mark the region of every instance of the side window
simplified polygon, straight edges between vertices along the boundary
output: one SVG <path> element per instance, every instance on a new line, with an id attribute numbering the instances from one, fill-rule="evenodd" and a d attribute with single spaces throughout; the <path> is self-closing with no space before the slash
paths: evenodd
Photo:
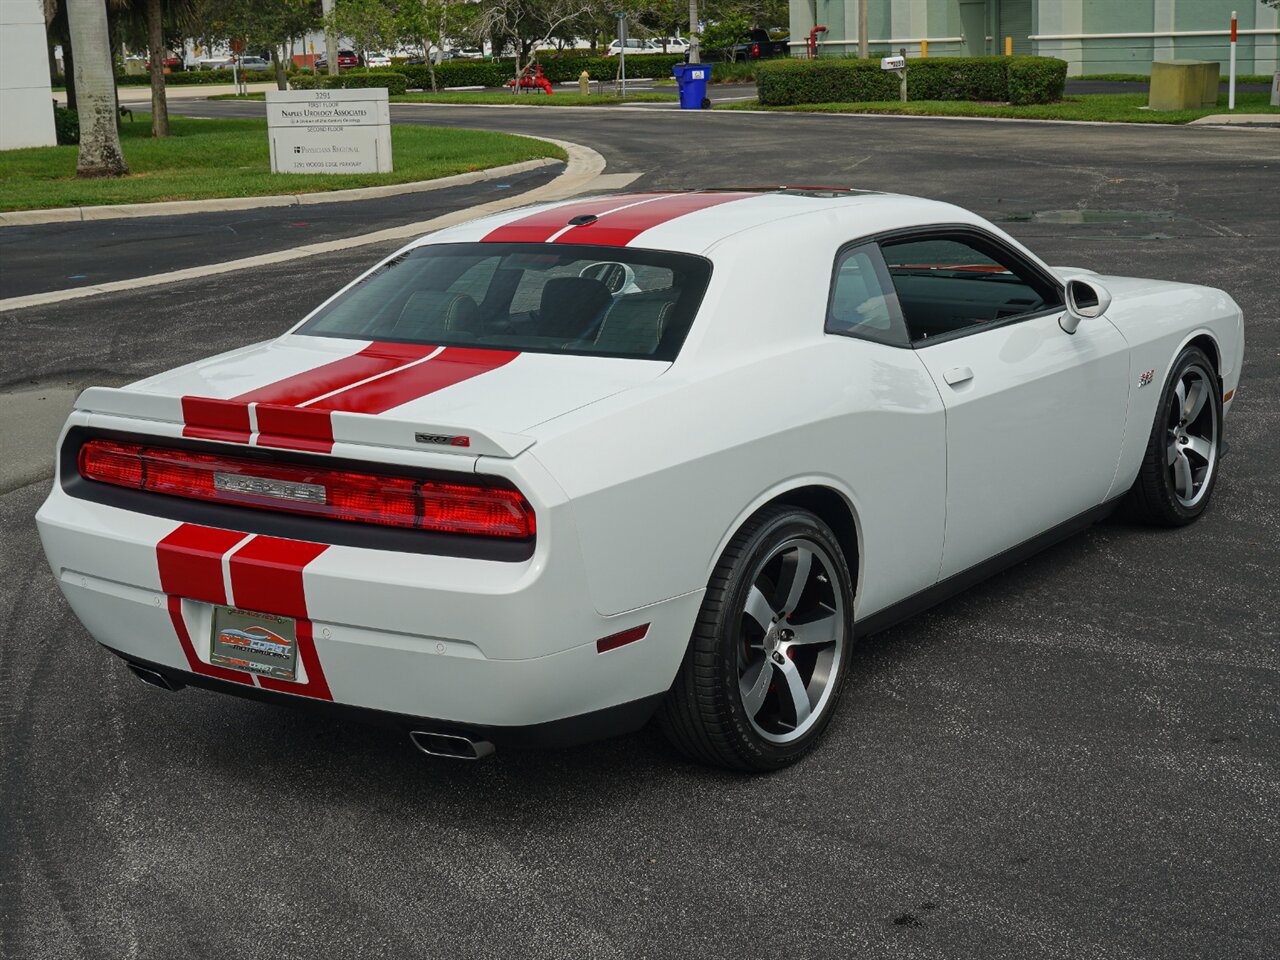
<path id="1" fill-rule="evenodd" d="M 921 341 L 992 322 L 1061 306 L 1061 291 L 1022 266 L 996 244 L 969 238 L 936 237 L 883 243 L 882 250 L 912 341 Z"/>
<path id="2" fill-rule="evenodd" d="M 837 259 L 825 327 L 826 332 L 900 346 L 908 345 L 908 337 L 892 284 L 875 244 L 864 244 L 843 251 Z"/>

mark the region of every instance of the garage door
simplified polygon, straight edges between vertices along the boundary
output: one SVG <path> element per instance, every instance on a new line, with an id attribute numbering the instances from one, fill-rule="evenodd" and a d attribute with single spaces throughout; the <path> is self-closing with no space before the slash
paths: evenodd
<path id="1" fill-rule="evenodd" d="M 1009 36 L 1013 37 L 1013 54 L 1018 55 L 1030 55 L 1034 52 L 1029 37 L 1032 31 L 1032 0 L 1000 0 L 998 41 L 995 45 L 998 52 L 1004 53 L 1004 37 Z"/>

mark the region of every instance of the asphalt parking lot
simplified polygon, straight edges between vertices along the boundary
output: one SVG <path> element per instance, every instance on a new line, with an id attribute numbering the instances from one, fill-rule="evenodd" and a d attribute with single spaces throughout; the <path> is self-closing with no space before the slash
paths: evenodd
<path id="1" fill-rule="evenodd" d="M 198 691 L 169 695 L 142 685 L 89 638 L 55 590 L 31 520 L 49 482 L 28 482 L 0 494 L 0 606 L 6 621 L 0 668 L 0 957 L 517 957 L 1272 958 L 1280 938 L 1280 611 L 1280 309 L 1274 292 L 1280 253 L 1280 133 L 847 117 L 396 107 L 395 121 L 493 128 L 578 141 L 604 153 L 611 172 L 640 172 L 637 188 L 760 183 L 830 183 L 929 195 L 968 206 L 995 220 L 1052 263 L 1222 286 L 1246 311 L 1247 365 L 1226 433 L 1231 445 L 1210 512 L 1193 527 L 1169 533 L 1108 521 L 909 623 L 860 642 L 844 703 L 817 753 L 769 778 L 745 778 L 682 763 L 652 731 L 565 752 L 505 752 L 477 765 L 428 760 L 392 733 Z M 387 250 L 365 247 L 264 268 L 0 314 L 0 397 L 122 382 L 277 332 Z M 191 112 L 251 113 L 261 105 L 183 104 Z M 146 252 L 164 270 L 162 247 Z"/>

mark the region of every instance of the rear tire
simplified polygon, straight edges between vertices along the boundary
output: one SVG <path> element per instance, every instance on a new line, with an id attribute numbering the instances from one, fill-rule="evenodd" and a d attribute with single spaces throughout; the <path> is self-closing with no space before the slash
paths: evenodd
<path id="1" fill-rule="evenodd" d="M 1210 358 L 1198 347 L 1188 347 L 1179 356 L 1163 389 L 1139 474 L 1128 495 L 1127 506 L 1138 519 L 1154 524 L 1172 527 L 1183 526 L 1196 520 L 1208 506 L 1217 479 L 1222 421 L 1221 387 Z"/>
<path id="2" fill-rule="evenodd" d="M 837 706 L 852 645 L 853 580 L 840 546 L 830 528 L 811 512 L 787 506 L 768 507 L 750 519 L 733 537 L 713 571 L 687 651 L 675 681 L 658 713 L 659 725 L 669 741 L 686 756 L 704 763 L 749 771 L 770 771 L 789 765 L 807 753 L 821 736 Z"/>

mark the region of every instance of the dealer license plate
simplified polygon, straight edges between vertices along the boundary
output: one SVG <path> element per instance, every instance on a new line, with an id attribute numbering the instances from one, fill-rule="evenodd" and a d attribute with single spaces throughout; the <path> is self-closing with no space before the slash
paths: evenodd
<path id="1" fill-rule="evenodd" d="M 297 659 L 296 620 L 289 618 L 218 605 L 213 608 L 211 662 L 224 667 L 290 681 L 297 681 Z"/>

